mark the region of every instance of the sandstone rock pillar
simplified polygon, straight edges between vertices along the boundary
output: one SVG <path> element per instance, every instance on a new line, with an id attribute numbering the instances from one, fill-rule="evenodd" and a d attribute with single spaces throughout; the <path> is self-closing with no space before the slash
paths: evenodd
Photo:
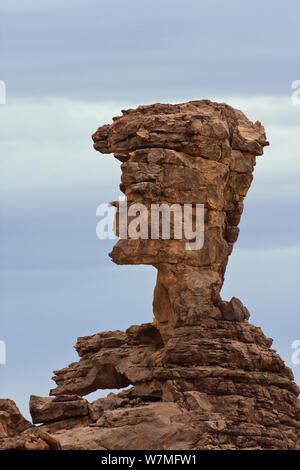
<path id="1" fill-rule="evenodd" d="M 151 264 L 158 270 L 153 302 L 154 322 L 129 327 L 126 331 L 103 332 L 77 339 L 76 347 L 80 360 L 54 372 L 55 387 L 47 398 L 31 396 L 30 409 L 34 423 L 43 423 L 38 428 L 25 422 L 6 399 L 0 407 L 4 424 L 0 448 L 124 449 L 197 449 L 299 449 L 300 418 L 299 389 L 294 381 L 292 372 L 272 348 L 272 339 L 265 337 L 260 328 L 249 324 L 249 311 L 235 296 L 229 302 L 221 300 L 220 293 L 228 260 L 239 231 L 238 226 L 243 209 L 243 202 L 251 183 L 256 157 L 262 155 L 264 146 L 268 145 L 263 126 L 249 121 L 243 113 L 227 105 L 203 100 L 175 105 L 157 104 L 124 111 L 111 124 L 100 127 L 93 136 L 95 150 L 113 155 L 122 162 L 121 188 L 129 206 L 140 203 L 141 211 L 140 225 L 149 230 L 149 210 L 155 205 L 175 205 L 180 208 L 191 205 L 190 220 L 197 222 L 197 204 L 203 208 L 204 242 L 200 249 L 187 249 L 188 236 L 178 237 L 175 217 L 171 221 L 170 237 L 128 237 L 124 230 L 134 218 L 130 212 L 125 223 L 121 216 L 123 204 L 116 201 L 116 233 L 121 236 L 110 255 L 116 264 Z M 97 389 L 125 389 L 90 403 L 82 397 Z"/>
<path id="2" fill-rule="evenodd" d="M 225 104 L 212 103 L 206 99 L 177 105 L 157 104 L 124 111 L 122 116 L 114 118 L 113 124 L 100 127 L 93 136 L 95 149 L 103 153 L 113 153 L 122 163 L 121 189 L 125 194 L 129 205 L 141 202 L 149 207 L 154 204 L 176 204 L 183 208 L 187 204 L 204 204 L 204 245 L 201 249 L 187 250 L 185 239 L 122 239 L 116 245 L 110 255 L 116 264 L 152 264 L 158 271 L 153 306 L 155 322 L 165 340 L 170 336 L 174 327 L 197 324 L 204 318 L 222 319 L 224 315 L 228 318 L 230 307 L 220 300 L 219 293 L 223 282 L 226 265 L 239 231 L 238 225 L 243 208 L 243 202 L 251 183 L 256 156 L 262 154 L 264 145 L 268 145 L 263 128 L 259 122 L 251 123 L 242 113 Z M 243 318 L 244 312 L 238 314 Z"/>

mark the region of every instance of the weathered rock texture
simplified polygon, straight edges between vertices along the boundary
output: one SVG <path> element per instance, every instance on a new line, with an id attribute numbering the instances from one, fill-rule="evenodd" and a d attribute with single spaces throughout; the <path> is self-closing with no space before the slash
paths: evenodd
<path id="1" fill-rule="evenodd" d="M 272 340 L 264 336 L 261 329 L 248 323 L 249 312 L 236 297 L 225 303 L 220 296 L 227 261 L 238 235 L 238 225 L 243 209 L 243 202 L 251 183 L 256 156 L 262 155 L 264 146 L 268 145 L 263 128 L 259 122 L 251 123 L 242 112 L 223 104 L 202 100 L 177 105 L 157 104 L 124 111 L 122 116 L 113 119 L 113 124 L 100 127 L 93 136 L 95 149 L 103 153 L 113 153 L 122 163 L 122 190 L 130 204 L 140 202 L 149 207 L 152 203 L 205 204 L 205 242 L 201 250 L 186 250 L 186 240 L 169 239 L 120 239 L 110 255 L 116 264 L 152 264 L 158 271 L 153 303 L 154 322 L 130 327 L 125 331 L 105 332 L 78 339 L 76 347 L 81 360 L 55 372 L 56 388 L 50 391 L 51 398 L 31 396 L 30 409 L 34 423 L 43 423 L 38 429 L 18 419 L 14 428 L 11 416 L 4 415 L 4 430 L 0 436 L 0 446 L 12 448 L 14 440 L 20 448 L 26 448 L 26 435 L 38 431 L 39 445 L 52 448 L 79 449 L 293 449 L 299 436 L 300 424 L 299 389 L 293 381 L 293 374 L 271 347 Z M 123 388 L 130 385 L 129 389 L 89 403 L 81 397 L 98 389 Z"/>

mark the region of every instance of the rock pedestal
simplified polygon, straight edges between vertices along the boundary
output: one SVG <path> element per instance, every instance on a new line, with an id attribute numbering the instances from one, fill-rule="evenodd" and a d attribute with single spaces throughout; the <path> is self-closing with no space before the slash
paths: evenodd
<path id="1" fill-rule="evenodd" d="M 122 163 L 121 189 L 126 197 L 128 205 L 141 204 L 148 210 L 156 204 L 192 205 L 191 219 L 195 222 L 195 205 L 204 205 L 204 242 L 200 249 L 188 249 L 186 233 L 180 240 L 175 234 L 175 218 L 168 240 L 160 234 L 155 238 L 129 238 L 120 222 L 121 205 L 116 202 L 116 234 L 124 233 L 109 255 L 116 264 L 151 264 L 158 270 L 153 303 L 154 322 L 130 327 L 125 331 L 105 332 L 78 339 L 75 347 L 80 357 L 79 361 L 55 372 L 56 388 L 50 391 L 51 398 L 31 397 L 30 407 L 34 423 L 42 423 L 40 430 L 48 435 L 43 439 L 50 447 L 69 449 L 294 449 L 298 440 L 300 425 L 299 389 L 293 381 L 293 374 L 271 347 L 272 340 L 264 336 L 261 329 L 248 323 L 249 312 L 239 299 L 233 298 L 228 302 L 221 300 L 220 293 L 228 260 L 239 231 L 238 226 L 243 209 L 243 202 L 251 183 L 256 156 L 262 155 L 264 146 L 268 145 L 263 127 L 259 122 L 251 123 L 242 112 L 227 105 L 203 100 L 176 105 L 156 104 L 123 111 L 122 116 L 113 118 L 113 124 L 100 127 L 93 136 L 95 149 L 103 153 L 113 153 Z M 89 403 L 82 397 L 98 389 L 123 388 L 130 388 Z M 54 441 L 49 445 L 49 434 Z"/>

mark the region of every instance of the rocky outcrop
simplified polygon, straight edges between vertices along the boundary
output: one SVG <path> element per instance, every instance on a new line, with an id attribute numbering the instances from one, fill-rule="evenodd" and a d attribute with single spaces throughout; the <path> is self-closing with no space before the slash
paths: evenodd
<path id="1" fill-rule="evenodd" d="M 0 450 L 60 450 L 62 445 L 50 434 L 44 430 L 36 428 L 28 421 L 23 417 L 13 401 L 8 399 L 0 399 Z"/>
<path id="2" fill-rule="evenodd" d="M 115 118 L 112 125 L 100 127 L 93 136 L 95 149 L 105 153 L 113 153 L 122 161 L 121 190 L 125 193 L 129 206 L 140 202 L 148 207 L 152 204 L 203 204 L 205 223 L 204 246 L 197 250 L 186 249 L 186 239 L 137 239 L 124 238 L 117 243 L 110 255 L 116 264 L 151 264 L 158 269 L 157 283 L 154 294 L 154 308 L 155 324 L 165 340 L 170 336 L 174 328 L 184 325 L 196 325 L 208 317 L 221 319 L 227 308 L 219 297 L 227 262 L 238 234 L 238 225 L 243 208 L 243 200 L 251 184 L 256 155 L 261 155 L 267 142 L 263 128 L 259 122 L 252 124 L 241 112 L 226 105 L 203 100 L 179 105 L 169 105 L 157 104 L 123 112 L 123 116 Z"/>
<path id="3" fill-rule="evenodd" d="M 228 260 L 239 231 L 238 226 L 243 209 L 243 202 L 251 183 L 256 156 L 262 155 L 264 146 L 268 145 L 263 127 L 259 122 L 251 123 L 242 112 L 223 104 L 202 100 L 177 105 L 157 104 L 124 111 L 122 116 L 113 118 L 113 124 L 100 127 L 93 136 L 95 149 L 103 153 L 113 153 L 122 163 L 121 189 L 126 197 L 128 207 L 141 203 L 140 224 L 145 221 L 146 230 L 137 238 L 129 236 L 129 224 L 135 218 L 129 212 L 124 225 L 121 202 L 112 202 L 116 209 L 116 233 L 121 237 L 109 255 L 116 264 L 151 264 L 158 270 L 153 302 L 154 322 L 131 327 L 124 331 L 105 332 L 78 339 L 75 347 L 81 360 L 55 372 L 56 388 L 52 389 L 48 398 L 32 396 L 29 405 L 34 424 L 41 423 L 38 428 L 29 424 L 26 430 L 15 428 L 13 436 L 8 438 L 8 432 L 0 437 L 0 446 L 14 445 L 9 439 L 24 439 L 24 432 L 39 432 L 38 438 L 50 448 L 82 449 L 294 449 L 300 432 L 299 390 L 293 379 L 292 372 L 271 347 L 272 340 L 265 337 L 261 329 L 249 324 L 249 312 L 239 299 L 233 298 L 228 302 L 221 300 L 220 293 Z M 159 204 L 192 205 L 189 214 L 192 224 L 197 224 L 197 204 L 204 208 L 204 243 L 191 249 L 191 240 L 184 230 L 184 219 L 176 226 L 175 216 L 171 221 L 169 238 L 162 235 L 163 221 L 158 218 L 158 233 L 149 239 L 152 221 L 147 215 Z M 130 387 L 117 394 L 110 394 L 91 403 L 82 397 L 98 389 Z M 178 237 L 179 228 L 183 235 Z"/>
<path id="4" fill-rule="evenodd" d="M 8 399 L 0 399 L 0 440 L 4 438 L 16 436 L 15 435 L 22 432 L 30 427 L 31 427 L 31 423 L 24 418 L 21 414 L 19 410 L 13 401 Z"/>

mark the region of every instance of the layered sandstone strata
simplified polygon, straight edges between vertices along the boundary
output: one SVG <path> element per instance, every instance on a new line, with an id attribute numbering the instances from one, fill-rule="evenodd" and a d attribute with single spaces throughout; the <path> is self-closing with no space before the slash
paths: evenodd
<path id="1" fill-rule="evenodd" d="M 172 233 L 170 239 L 121 238 L 110 255 L 116 264 L 152 264 L 158 271 L 153 303 L 154 322 L 130 327 L 125 331 L 105 332 L 78 339 L 75 347 L 80 357 L 79 361 L 55 372 L 56 388 L 50 391 L 51 398 L 31 397 L 30 408 L 34 424 L 43 424 L 37 428 L 21 420 L 21 427 L 11 433 L 2 430 L 1 448 L 25 448 L 34 442 L 35 447 L 76 449 L 294 449 L 298 439 L 300 427 L 299 389 L 293 381 L 293 374 L 271 347 L 272 340 L 264 336 L 261 329 L 248 323 L 249 312 L 239 299 L 233 298 L 228 302 L 221 300 L 220 293 L 228 259 L 238 235 L 238 226 L 243 209 L 243 202 L 251 183 L 256 156 L 262 155 L 264 146 L 268 145 L 263 127 L 259 122 L 251 123 L 242 112 L 227 105 L 203 100 L 176 105 L 156 104 L 125 111 L 113 120 L 113 124 L 100 127 L 93 136 L 95 149 L 103 153 L 112 153 L 121 161 L 122 179 L 121 187 L 129 206 L 140 202 L 148 209 L 154 204 L 204 204 L 204 246 L 199 250 L 186 250 L 186 239 L 177 239 Z M 89 403 L 82 397 L 98 389 L 129 387 L 130 388 Z M 116 221 L 120 218 L 120 204 L 113 202 L 117 208 Z"/>

